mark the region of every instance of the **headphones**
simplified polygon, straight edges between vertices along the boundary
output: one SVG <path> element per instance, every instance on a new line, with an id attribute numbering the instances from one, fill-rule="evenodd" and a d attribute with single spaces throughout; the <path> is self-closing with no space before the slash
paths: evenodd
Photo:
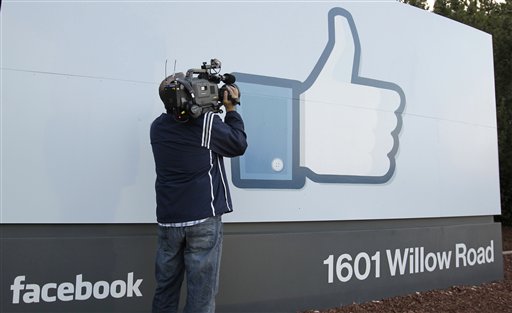
<path id="1" fill-rule="evenodd" d="M 163 80 L 159 88 L 159 95 L 165 106 L 166 110 L 174 116 L 177 121 L 184 122 L 188 121 L 190 117 L 195 118 L 199 117 L 202 113 L 202 108 L 195 103 L 195 94 L 190 82 L 184 79 L 184 73 L 177 73 L 172 75 Z"/>

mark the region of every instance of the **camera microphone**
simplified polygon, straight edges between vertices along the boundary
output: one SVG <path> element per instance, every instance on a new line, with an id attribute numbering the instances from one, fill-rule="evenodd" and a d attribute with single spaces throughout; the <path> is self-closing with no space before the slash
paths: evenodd
<path id="1" fill-rule="evenodd" d="M 212 75 L 207 79 L 210 81 L 218 84 L 222 81 L 224 83 L 228 85 L 234 84 L 236 80 L 235 76 L 231 74 L 226 74 L 222 75 Z"/>
<path id="2" fill-rule="evenodd" d="M 225 74 L 222 76 L 222 80 L 225 84 L 230 85 L 235 83 L 236 79 L 234 75 L 230 74 Z"/>

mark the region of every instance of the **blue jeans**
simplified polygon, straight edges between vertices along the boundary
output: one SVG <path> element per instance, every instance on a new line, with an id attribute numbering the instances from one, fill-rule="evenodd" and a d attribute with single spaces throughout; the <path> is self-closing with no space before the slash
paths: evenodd
<path id="1" fill-rule="evenodd" d="M 186 227 L 158 227 L 158 245 L 155 272 L 157 285 L 153 301 L 152 312 L 173 313 L 178 312 L 178 307 L 181 287 L 185 272 L 187 279 L 187 296 L 184 313 L 213 313 L 215 309 L 215 297 L 218 291 L 218 287 L 223 230 L 221 216 L 212 217 L 197 225 Z"/>

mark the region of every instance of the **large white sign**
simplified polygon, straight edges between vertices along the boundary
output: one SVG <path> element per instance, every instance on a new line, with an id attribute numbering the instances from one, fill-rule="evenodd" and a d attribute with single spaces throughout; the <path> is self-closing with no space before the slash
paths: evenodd
<path id="1" fill-rule="evenodd" d="M 149 125 L 164 109 L 156 91 L 166 72 L 183 71 L 216 57 L 223 62 L 223 72 L 236 72 L 242 91 L 241 113 L 246 121 L 249 147 L 244 157 L 227 162 L 235 211 L 224 218 L 229 222 L 351 220 L 491 215 L 500 214 L 497 144 L 491 36 L 428 12 L 395 1 L 299 2 L 165 2 L 3 1 L 1 9 L 1 223 L 146 223 L 155 221 L 154 167 L 149 140 Z"/>

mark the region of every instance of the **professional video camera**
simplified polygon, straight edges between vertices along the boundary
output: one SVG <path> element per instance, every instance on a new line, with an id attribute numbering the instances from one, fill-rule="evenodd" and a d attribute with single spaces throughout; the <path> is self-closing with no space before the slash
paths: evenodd
<path id="1" fill-rule="evenodd" d="M 161 84 L 159 88 L 160 97 L 164 103 L 167 110 L 171 112 L 178 121 L 187 121 L 189 117 L 196 118 L 202 114 L 211 111 L 216 113 L 221 112 L 223 97 L 227 85 L 238 87 L 234 84 L 236 80 L 235 76 L 228 74 L 220 75 L 221 63 L 218 59 L 212 59 L 208 65 L 205 61 L 200 69 L 189 69 L 185 75 L 182 73 L 177 73 L 166 78 Z M 228 100 L 239 104 L 239 99 L 231 99 L 231 95 L 228 94 Z M 218 85 L 222 81 L 224 84 L 219 90 Z"/>

